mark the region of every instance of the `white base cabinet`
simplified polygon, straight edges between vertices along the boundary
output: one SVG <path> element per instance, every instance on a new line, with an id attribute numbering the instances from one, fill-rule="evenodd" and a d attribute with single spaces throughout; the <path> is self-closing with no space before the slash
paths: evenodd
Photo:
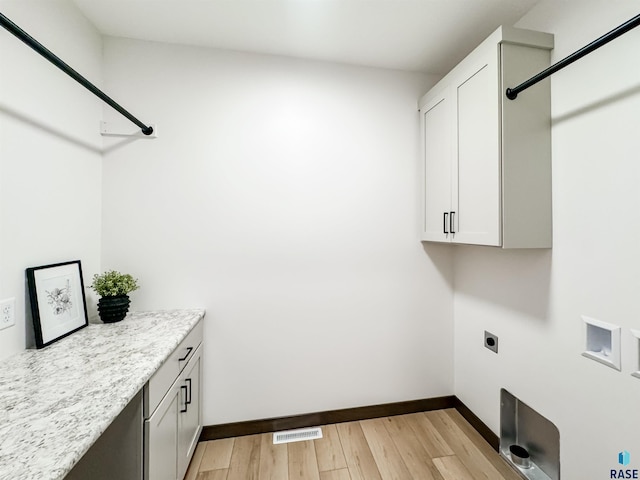
<path id="1" fill-rule="evenodd" d="M 145 480 L 183 480 L 202 429 L 202 409 L 201 394 L 202 372 L 202 322 L 200 322 L 180 345 L 176 351 L 154 375 L 145 389 L 145 426 L 144 431 L 145 455 L 144 476 Z M 179 372 L 167 390 L 163 391 L 159 385 L 167 384 L 167 378 L 171 378 L 167 372 Z"/>
<path id="2" fill-rule="evenodd" d="M 515 100 L 508 100 L 505 95 L 506 87 L 515 86 L 548 66 L 554 36 L 549 34 L 513 28 L 501 27 L 489 37 L 438 83 L 419 101 L 423 147 L 423 199 L 422 240 L 431 241 L 496 246 L 506 248 L 551 248 L 551 173 L 550 82 L 546 80 L 524 92 Z"/>
<path id="3" fill-rule="evenodd" d="M 181 480 L 185 474 L 198 442 L 202 428 L 202 413 L 201 390 L 202 364 L 201 351 L 202 347 L 198 347 L 196 352 L 181 375 L 180 387 L 183 391 L 185 396 L 185 401 L 182 407 L 178 413 L 178 442 L 177 446 L 178 478 Z"/>

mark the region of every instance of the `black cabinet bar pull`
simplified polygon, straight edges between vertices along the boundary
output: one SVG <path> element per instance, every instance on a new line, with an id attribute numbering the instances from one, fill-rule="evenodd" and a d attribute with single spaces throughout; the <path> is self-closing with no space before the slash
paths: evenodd
<path id="1" fill-rule="evenodd" d="M 186 413 L 188 409 L 187 404 L 188 406 L 188 402 L 186 401 L 187 395 L 187 387 L 188 386 L 184 385 L 180 387 L 181 391 L 182 391 L 183 388 L 185 392 L 185 398 L 184 407 L 185 408 L 180 410 L 180 413 Z"/>
<path id="2" fill-rule="evenodd" d="M 193 350 L 193 347 L 188 347 L 185 356 L 181 358 L 179 358 L 179 361 L 183 361 L 187 359 Z"/>
<path id="3" fill-rule="evenodd" d="M 444 234 L 448 234 L 449 233 L 447 230 L 447 222 L 448 212 L 444 212 L 443 217 L 443 232 Z"/>
<path id="4" fill-rule="evenodd" d="M 454 234 L 455 233 L 454 226 L 454 219 L 455 211 L 451 211 L 450 214 L 450 233 Z"/>
<path id="5" fill-rule="evenodd" d="M 186 381 L 184 382 L 188 382 L 188 396 L 186 400 L 186 405 L 190 405 L 192 400 L 192 380 L 189 378 L 188 378 L 184 380 Z"/>

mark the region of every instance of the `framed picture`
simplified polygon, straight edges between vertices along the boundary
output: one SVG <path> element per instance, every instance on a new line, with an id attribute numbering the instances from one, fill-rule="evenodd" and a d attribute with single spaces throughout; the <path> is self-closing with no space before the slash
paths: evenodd
<path id="1" fill-rule="evenodd" d="M 88 320 L 81 266 L 81 262 L 77 260 L 68 262 L 37 267 L 27 268 L 26 273 L 37 348 L 42 348 L 87 326 Z"/>

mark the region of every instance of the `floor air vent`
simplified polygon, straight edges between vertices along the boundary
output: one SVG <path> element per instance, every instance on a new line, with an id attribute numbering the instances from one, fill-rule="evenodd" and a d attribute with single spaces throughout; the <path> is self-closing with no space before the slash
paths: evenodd
<path id="1" fill-rule="evenodd" d="M 300 441 L 311 440 L 315 439 L 322 438 L 322 433 L 321 428 L 308 428 L 306 429 L 302 429 L 277 432 L 273 434 L 273 444 L 280 444 L 293 442 Z"/>

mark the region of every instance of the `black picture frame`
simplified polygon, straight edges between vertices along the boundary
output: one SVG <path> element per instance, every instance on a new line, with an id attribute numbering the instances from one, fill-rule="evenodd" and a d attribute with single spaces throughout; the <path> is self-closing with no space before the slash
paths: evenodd
<path id="1" fill-rule="evenodd" d="M 41 349 L 87 326 L 88 322 L 85 293 L 80 260 L 27 268 L 26 273 L 36 344 L 36 348 Z"/>

